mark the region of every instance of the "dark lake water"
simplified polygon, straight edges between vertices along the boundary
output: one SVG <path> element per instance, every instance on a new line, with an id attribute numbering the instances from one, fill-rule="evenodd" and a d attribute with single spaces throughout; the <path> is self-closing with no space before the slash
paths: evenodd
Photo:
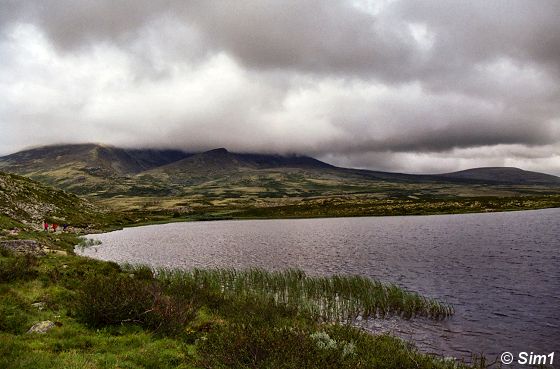
<path id="1" fill-rule="evenodd" d="M 544 353 L 556 352 L 556 360 L 560 360 L 560 208 L 535 211 L 456 215 L 395 217 L 333 218 L 325 219 L 225 221 L 179 223 L 147 226 L 90 236 L 101 241 L 101 245 L 84 250 L 83 255 L 119 262 L 142 263 L 158 267 L 192 268 L 197 267 L 261 267 L 267 269 L 299 268 L 314 275 L 357 274 L 395 283 L 411 290 L 452 303 L 456 310 L 455 316 L 443 322 L 434 322 L 418 319 L 406 322 L 398 319 L 360 323 L 371 331 L 388 331 L 415 342 L 423 351 L 458 357 L 470 357 L 471 353 L 484 354 L 493 359 L 504 351 Z"/>

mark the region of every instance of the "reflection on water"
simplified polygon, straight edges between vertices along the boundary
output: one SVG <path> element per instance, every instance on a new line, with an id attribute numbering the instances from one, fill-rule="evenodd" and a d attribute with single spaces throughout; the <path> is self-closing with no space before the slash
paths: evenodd
<path id="1" fill-rule="evenodd" d="M 419 319 L 408 322 L 397 320 L 361 322 L 371 331 L 388 331 L 415 342 L 424 351 L 460 357 L 480 352 L 494 357 L 504 351 L 546 353 L 560 350 L 560 209 L 504 213 L 431 216 L 231 221 L 179 223 L 131 228 L 91 237 L 102 241 L 102 245 L 82 251 L 85 255 L 120 262 L 143 263 L 158 266 L 186 268 L 201 267 L 262 267 L 268 269 L 300 268 L 311 274 L 358 274 L 394 283 L 429 296 L 445 300 L 455 305 L 456 315 L 445 322 L 432 322 Z"/>

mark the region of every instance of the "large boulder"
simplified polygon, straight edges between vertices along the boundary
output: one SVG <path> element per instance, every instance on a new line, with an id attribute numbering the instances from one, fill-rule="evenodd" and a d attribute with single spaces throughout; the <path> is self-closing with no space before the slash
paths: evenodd
<path id="1" fill-rule="evenodd" d="M 27 332 L 28 333 L 34 333 L 43 334 L 55 327 L 56 325 L 54 322 L 50 321 L 46 320 L 48 321 L 44 321 L 37 323 L 30 328 Z"/>

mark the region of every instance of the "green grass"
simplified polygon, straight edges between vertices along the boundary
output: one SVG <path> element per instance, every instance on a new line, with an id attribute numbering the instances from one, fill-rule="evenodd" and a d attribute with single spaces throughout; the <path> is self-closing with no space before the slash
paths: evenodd
<path id="1" fill-rule="evenodd" d="M 24 279 L 30 279 L 36 276 L 37 274 L 36 266 L 38 262 L 36 257 L 30 254 L 22 255 L 14 255 L 11 251 L 1 248 L 0 249 L 0 272 L 0 283 L 6 283 L 17 280 Z"/>
<path id="2" fill-rule="evenodd" d="M 153 335 L 133 327 L 123 327 L 118 330 L 106 330 L 92 331 L 74 322 L 65 320 L 62 326 L 54 329 L 45 335 L 16 335 L 0 332 L 0 368 L 31 368 L 35 369 L 72 368 L 193 368 L 190 363 L 188 348 L 180 341 L 169 338 L 162 338 L 154 339 Z"/>
<path id="3" fill-rule="evenodd" d="M 232 218 L 297 218 L 330 217 L 377 216 L 449 214 L 513 211 L 560 207 L 560 195 L 498 197 L 494 196 L 474 197 L 454 197 L 446 198 L 429 196 L 417 199 L 405 198 L 385 198 L 381 199 L 368 197 L 336 198 L 327 198 L 309 199 L 293 203 L 273 205 L 258 207 L 239 207 L 231 212 Z"/>
<path id="4" fill-rule="evenodd" d="M 398 315 L 408 319 L 418 316 L 428 317 L 434 319 L 442 319 L 453 315 L 453 309 L 450 305 L 426 298 L 393 285 L 387 285 L 365 277 L 352 276 L 311 277 L 298 270 L 270 272 L 259 269 L 253 269 L 240 271 L 232 269 L 197 269 L 190 271 L 171 270 L 158 270 L 157 279 L 177 290 L 190 290 L 201 287 L 214 293 L 224 299 L 256 299 L 262 301 L 269 301 L 278 306 L 283 306 L 312 319 L 333 322 L 348 322 L 360 317 L 365 319 L 385 317 L 389 315 Z"/>
<path id="5" fill-rule="evenodd" d="M 225 269 L 181 271 L 160 270 L 155 273 L 150 268 L 139 266 L 122 266 L 72 255 L 49 255 L 37 258 L 33 264 L 18 264 L 25 256 L 4 252 L 0 256 L 0 270 L 6 265 L 19 265 L 19 277 L 0 281 L 0 368 L 218 368 L 353 368 L 358 367 L 403 368 L 414 366 L 420 368 L 453 368 L 453 364 L 420 353 L 412 346 L 396 338 L 384 335 L 371 335 L 344 323 L 357 315 L 379 318 L 393 313 L 411 319 L 417 315 L 440 319 L 452 313 L 450 306 L 389 285 L 358 277 L 310 277 L 299 271 L 269 272 L 258 270 L 237 271 Z M 59 325 L 44 335 L 25 333 L 33 324 L 43 320 L 55 321 Z M 42 302 L 40 309 L 31 304 Z"/>

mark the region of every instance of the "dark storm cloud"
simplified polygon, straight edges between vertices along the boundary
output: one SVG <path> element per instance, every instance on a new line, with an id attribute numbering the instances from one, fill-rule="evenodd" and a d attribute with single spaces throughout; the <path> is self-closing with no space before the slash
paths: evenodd
<path id="1" fill-rule="evenodd" d="M 560 70 L 560 2 L 553 0 L 535 2 L 526 0 L 511 0 L 455 2 L 427 1 L 393 1 L 376 14 L 368 13 L 352 5 L 350 1 L 327 2 L 320 0 L 298 1 L 277 1 L 271 0 L 232 2 L 220 1 L 165 1 L 127 0 L 116 1 L 90 0 L 77 1 L 67 0 L 17 1 L 5 0 L 3 22 L 34 22 L 46 31 L 54 43 L 63 49 L 73 49 L 95 41 L 129 42 L 151 22 L 162 17 L 176 19 L 198 31 L 208 45 L 217 50 L 225 50 L 250 67 L 303 70 L 314 73 L 349 73 L 371 75 L 381 78 L 395 78 L 405 80 L 468 70 L 480 62 L 491 61 L 500 57 L 509 57 L 522 62 L 541 64 Z M 431 44 L 428 51 L 410 32 L 415 25 L 424 30 L 426 42 Z"/>
<path id="2" fill-rule="evenodd" d="M 371 74 L 383 68 L 388 77 L 396 77 L 408 71 L 402 68 L 402 63 L 412 63 L 415 57 L 411 38 L 406 29 L 384 26 L 389 20 L 380 19 L 357 9 L 348 2 L 326 2 L 321 0 L 299 1 L 274 1 L 270 0 L 233 2 L 219 1 L 146 1 L 142 0 L 96 1 L 48 0 L 21 2 L 7 0 L 7 22 L 12 23 L 20 21 L 35 23 L 45 31 L 56 46 L 63 50 L 75 50 L 95 42 L 115 42 L 121 44 L 132 41 L 150 23 L 162 17 L 178 20 L 202 37 L 206 45 L 215 51 L 225 50 L 249 67 L 272 69 L 286 69 L 316 73 L 356 73 Z M 183 47 L 191 46 L 186 42 Z"/>
<path id="3" fill-rule="evenodd" d="M 28 1 L 10 0 L 3 0 L 2 5 L 5 15 L 1 18 L 4 27 L 20 22 L 35 24 L 46 32 L 53 43 L 62 48 L 69 49 L 78 48 L 92 42 L 109 40 L 114 41 L 124 38 L 128 34 L 132 35 L 153 17 L 159 16 L 161 7 L 153 4 L 158 2 L 138 1 L 105 1 L 85 0 L 81 1 L 63 0 Z"/>
<path id="4" fill-rule="evenodd" d="M 560 27 L 560 2 L 555 0 L 438 1 L 434 0 L 384 1 L 230 1 L 66 0 L 0 0 L 0 51 L 4 72 L 0 71 L 0 123 L 5 134 L 0 140 L 4 152 L 22 147 L 32 137 L 36 144 L 65 140 L 74 141 L 97 140 L 117 144 L 207 148 L 225 146 L 240 151 L 303 152 L 357 163 L 370 162 L 372 166 L 398 169 L 422 156 L 424 169 L 441 160 L 439 154 L 457 155 L 447 166 L 459 166 L 468 154 L 483 158 L 489 147 L 500 147 L 497 162 L 523 161 L 539 148 L 544 148 L 531 166 L 560 172 Z M 56 128 L 53 133 L 36 129 L 46 122 Z"/>
<path id="5" fill-rule="evenodd" d="M 453 124 L 444 129 L 428 129 L 413 131 L 407 134 L 403 134 L 377 139 L 362 139 L 355 137 L 353 146 L 349 146 L 343 142 L 334 142 L 329 145 L 332 151 L 342 153 L 379 152 L 444 152 L 453 148 L 466 148 L 480 146 L 489 146 L 501 144 L 523 144 L 529 146 L 535 146 L 551 144 L 557 141 L 559 137 L 553 137 L 546 126 L 531 127 L 530 122 L 511 122 L 505 128 L 493 122 L 467 121 Z"/>

